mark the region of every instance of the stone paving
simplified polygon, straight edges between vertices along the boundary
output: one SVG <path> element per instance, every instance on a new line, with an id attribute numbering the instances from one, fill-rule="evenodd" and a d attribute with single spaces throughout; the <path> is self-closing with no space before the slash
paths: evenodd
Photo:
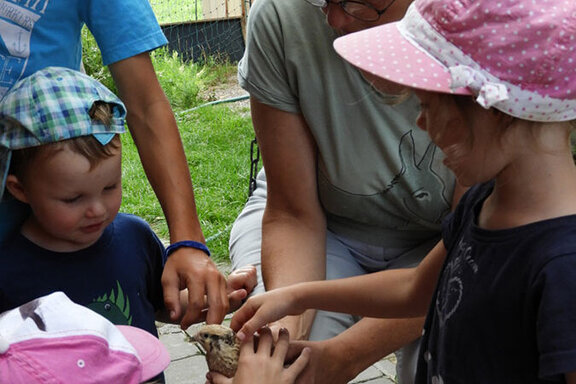
<path id="1" fill-rule="evenodd" d="M 194 343 L 187 342 L 185 335 L 177 325 L 157 323 L 160 339 L 169 351 L 171 358 L 171 363 L 165 372 L 166 384 L 204 384 L 207 367 L 204 357 Z M 395 384 L 393 378 L 395 374 L 395 360 L 393 354 L 373 365 L 359 375 L 349 383 L 358 384 L 362 383 L 373 384 Z M 190 335 L 195 334 L 195 329 L 199 325 L 193 326 L 188 329 Z"/>

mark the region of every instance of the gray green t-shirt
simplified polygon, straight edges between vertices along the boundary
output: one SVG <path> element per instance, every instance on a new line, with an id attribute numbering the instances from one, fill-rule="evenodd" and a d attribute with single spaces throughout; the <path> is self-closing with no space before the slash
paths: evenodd
<path id="1" fill-rule="evenodd" d="M 374 245 L 408 249 L 439 234 L 441 219 L 449 212 L 454 185 L 452 173 L 442 165 L 443 154 L 431 142 L 426 132 L 419 129 L 415 123 L 419 107 L 415 95 L 396 105 L 385 105 L 382 95 L 375 91 L 356 69 L 340 58 L 331 46 L 338 34 L 328 26 L 322 11 L 303 0 L 256 0 L 250 11 L 245 55 L 239 64 L 239 79 L 241 86 L 262 103 L 284 111 L 303 115 L 318 145 L 318 187 L 320 199 L 326 214 L 329 229 L 342 236 Z"/>

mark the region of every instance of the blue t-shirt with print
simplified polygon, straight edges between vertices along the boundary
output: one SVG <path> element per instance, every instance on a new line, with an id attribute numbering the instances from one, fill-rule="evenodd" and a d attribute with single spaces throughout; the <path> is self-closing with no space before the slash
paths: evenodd
<path id="1" fill-rule="evenodd" d="M 99 240 L 88 248 L 74 252 L 53 252 L 37 246 L 19 233 L 0 243 L 0 313 L 14 308 L 34 299 L 56 291 L 62 291 L 72 300 L 99 313 L 116 325 L 129 325 L 144 329 L 156 336 L 155 313 L 164 308 L 161 280 L 164 262 L 164 246 L 146 222 L 137 216 L 119 213 L 113 222 L 107 227 Z"/>

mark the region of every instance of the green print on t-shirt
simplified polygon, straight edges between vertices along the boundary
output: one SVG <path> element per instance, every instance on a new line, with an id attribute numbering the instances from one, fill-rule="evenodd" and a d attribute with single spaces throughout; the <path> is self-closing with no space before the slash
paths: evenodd
<path id="1" fill-rule="evenodd" d="M 105 294 L 97 298 L 90 304 L 86 306 L 103 316 L 116 325 L 132 325 L 132 317 L 130 313 L 130 303 L 128 298 L 124 293 L 118 281 L 116 281 L 117 287 L 116 293 L 113 288 L 109 294 Z"/>

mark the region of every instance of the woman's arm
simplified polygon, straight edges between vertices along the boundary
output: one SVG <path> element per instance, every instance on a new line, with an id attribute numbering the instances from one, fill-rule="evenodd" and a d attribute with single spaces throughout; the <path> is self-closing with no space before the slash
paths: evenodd
<path id="1" fill-rule="evenodd" d="M 317 161 L 316 145 L 302 116 L 282 111 L 264 104 L 252 97 L 251 108 L 253 123 L 266 171 L 268 194 L 262 225 L 262 249 L 261 254 L 263 279 L 267 290 L 288 286 L 301 282 L 325 279 L 325 259 L 326 225 L 324 214 L 318 199 L 316 172 Z M 312 312 L 302 317 L 282 320 L 282 326 L 287 328 L 294 338 L 305 338 L 313 320 Z"/>

